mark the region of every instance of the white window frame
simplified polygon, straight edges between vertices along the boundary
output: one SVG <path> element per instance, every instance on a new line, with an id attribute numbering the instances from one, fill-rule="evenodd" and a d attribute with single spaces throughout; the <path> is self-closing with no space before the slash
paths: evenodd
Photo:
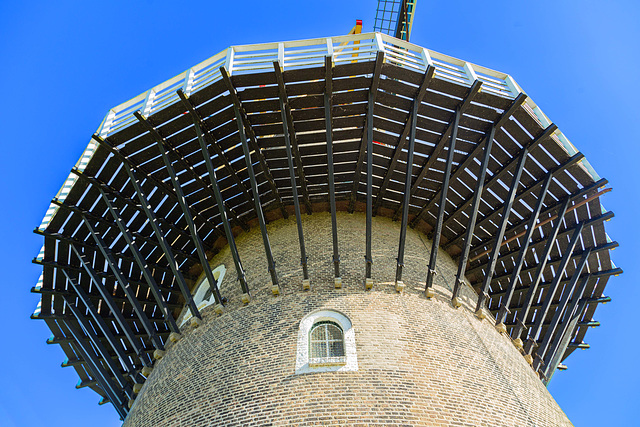
<path id="1" fill-rule="evenodd" d="M 349 318 L 343 314 L 332 310 L 321 310 L 309 314 L 301 320 L 299 328 L 296 359 L 295 374 L 316 373 L 316 372 L 357 371 L 358 367 L 355 339 L 355 331 Z M 314 325 L 322 321 L 330 321 L 336 323 L 342 328 L 344 341 L 345 360 L 344 363 L 326 365 L 322 364 L 318 365 L 309 363 L 309 354 L 310 332 Z"/>
<path id="2" fill-rule="evenodd" d="M 196 305 L 199 311 L 215 303 L 215 299 L 212 294 L 208 299 L 204 299 L 206 293 L 209 289 L 209 284 L 207 278 L 205 276 L 201 279 L 193 298 Z M 224 264 L 222 264 L 212 270 L 214 278 L 218 274 L 217 282 L 219 289 L 226 272 L 226 268 Z M 181 327 L 192 318 L 192 314 L 188 307 L 180 325 Z"/>

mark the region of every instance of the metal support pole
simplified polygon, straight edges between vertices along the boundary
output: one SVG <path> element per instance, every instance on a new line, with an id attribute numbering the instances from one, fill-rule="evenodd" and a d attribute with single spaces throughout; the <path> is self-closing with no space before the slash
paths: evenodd
<path id="1" fill-rule="evenodd" d="M 571 259 L 573 251 L 579 239 L 584 228 L 584 223 L 581 223 L 579 227 L 576 228 L 568 245 L 564 252 L 562 260 L 558 268 L 555 272 L 555 276 L 553 281 L 547 292 L 546 299 L 541 310 L 536 313 L 536 322 L 532 331 L 530 331 L 529 338 L 524 348 L 526 354 L 532 354 L 535 343 L 542 328 L 542 324 L 554 299 L 556 293 L 560 282 L 568 264 Z"/>
<path id="2" fill-rule="evenodd" d="M 404 256 L 406 236 L 406 230 L 408 222 L 408 216 L 410 197 L 410 193 L 412 178 L 413 163 L 417 122 L 418 111 L 421 102 L 415 99 L 409 121 L 409 139 L 407 149 L 408 152 L 407 157 L 404 192 L 403 197 L 403 206 L 400 233 L 396 272 L 396 287 L 402 280 L 402 272 L 404 265 Z M 404 138 L 401 142 L 404 143 Z"/>
<path id="3" fill-rule="evenodd" d="M 118 365 L 113 359 L 106 348 L 95 333 L 89 323 L 84 317 L 80 311 L 69 299 L 69 298 L 63 295 L 62 297 L 67 307 L 80 325 L 91 342 L 101 355 L 107 366 L 112 373 L 115 380 L 118 385 L 130 398 L 133 396 L 130 385 L 125 379 Z"/>
<path id="4" fill-rule="evenodd" d="M 221 193 L 217 180 L 215 169 L 212 164 L 210 155 L 206 144 L 201 126 L 201 121 L 196 113 L 192 104 L 181 91 L 177 91 L 183 103 L 190 113 L 200 146 L 210 180 L 216 202 L 227 241 L 228 242 L 241 288 L 247 299 L 250 297 L 249 289 L 236 245 L 234 236 L 229 223 Z"/>
<path id="5" fill-rule="evenodd" d="M 459 260 L 453 293 L 452 294 L 452 302 L 457 308 L 458 304 L 457 296 L 464 282 L 465 272 L 468 260 L 469 253 L 472 243 L 479 206 L 481 201 L 488 164 L 491 157 L 490 155 L 495 135 L 495 126 L 492 125 L 485 139 L 483 158 L 481 165 L 480 173 L 478 177 L 470 214 L 467 226 L 462 255 Z"/>
<path id="6" fill-rule="evenodd" d="M 286 91 L 279 62 L 276 60 L 273 64 L 279 87 L 279 96 L 282 124 L 283 122 L 283 131 L 289 171 L 292 189 L 292 194 L 297 225 L 301 258 L 301 263 L 303 271 L 303 280 L 309 280 L 307 264 L 307 259 L 304 241 L 304 237 L 301 219 L 301 215 L 295 174 L 294 169 L 292 150 L 291 146 L 290 133 L 294 129 L 289 129 L 287 113 L 288 104 L 286 101 Z"/>
<path id="7" fill-rule="evenodd" d="M 543 340 L 540 346 L 537 350 L 533 366 L 534 371 L 537 371 L 543 360 L 549 347 L 550 342 L 555 332 L 561 317 L 567 306 L 569 299 L 573 292 L 578 280 L 591 253 L 591 249 L 589 247 L 583 254 L 575 269 L 570 282 L 565 288 L 562 298 L 555 310 L 553 318 L 548 326 Z"/>
<path id="8" fill-rule="evenodd" d="M 113 218 L 116 224 L 127 244 L 129 250 L 133 255 L 137 264 L 141 271 L 157 303 L 170 330 L 179 334 L 179 329 L 172 314 L 167 305 L 166 299 L 160 290 L 148 266 L 147 262 L 140 252 L 134 240 L 129 231 L 122 221 L 115 207 L 102 189 L 98 187 L 101 196 Z"/>
<path id="9" fill-rule="evenodd" d="M 348 213 L 353 213 L 357 197 L 357 193 L 360 182 L 362 169 L 365 162 L 365 157 L 367 145 L 367 140 L 368 132 L 364 127 L 360 145 L 358 158 L 354 175 L 353 186 L 351 191 L 348 209 Z M 369 96 L 373 95 L 373 103 L 375 100 L 380 79 L 381 70 L 384 60 L 384 52 L 380 51 L 377 54 L 373 75 L 369 92 Z M 365 127 L 368 128 L 369 124 L 369 112 L 367 111 L 365 122 Z"/>
<path id="10" fill-rule="evenodd" d="M 486 188 L 490 188 L 500 180 L 501 180 L 508 175 L 509 171 L 519 160 L 519 156 L 514 158 L 502 165 L 502 168 L 489 178 L 485 184 Z M 535 139 L 524 145 L 523 150 L 530 152 L 547 139 L 558 129 L 555 125 L 550 125 L 537 137 Z M 453 211 L 446 219 L 444 222 L 444 226 L 455 220 L 455 219 L 467 206 L 470 202 L 470 200 L 466 200 L 459 204 L 458 208 Z M 570 165 L 574 164 L 585 156 L 579 153 L 570 158 L 564 165 L 560 165 L 550 171 L 550 174 L 557 173 Z M 503 207 L 504 203 L 503 201 L 503 205 L 499 205 L 495 210 L 498 211 Z M 526 192 L 527 188 L 525 187 L 520 194 Z M 483 222 L 486 218 L 486 215 L 483 219 Z"/>
<path id="11" fill-rule="evenodd" d="M 422 167 L 411 187 L 411 196 L 415 195 L 423 181 L 431 169 L 434 167 L 446 145 L 446 143 L 450 138 L 453 127 L 453 121 L 451 121 L 444 132 L 439 138 L 429 157 Z M 482 88 L 482 82 L 476 79 L 465 97 L 459 105 L 460 114 L 463 114 L 472 104 L 473 99 Z M 512 105 L 494 125 L 497 129 L 511 114 L 513 114 L 527 96 L 522 96 L 513 101 Z M 420 220 L 438 199 L 438 193 L 436 193 L 427 204 L 423 207 L 409 225 L 414 228 Z M 480 143 L 466 159 L 471 162 L 476 155 L 476 149 L 481 149 Z M 461 164 L 454 173 L 454 179 L 457 171 L 466 167 L 466 164 Z M 394 214 L 393 219 L 396 220 L 400 211 L 400 206 Z"/>
<path id="12" fill-rule="evenodd" d="M 164 350 L 164 345 L 157 335 L 155 330 L 151 325 L 147 316 L 136 297 L 136 294 L 133 290 L 118 266 L 109 248 L 88 220 L 83 216 L 84 225 L 89 231 L 110 268 L 116 277 L 117 281 L 123 290 L 133 309 L 155 347 L 160 350 Z"/>
<path id="13" fill-rule="evenodd" d="M 263 172 L 263 176 L 271 190 L 271 193 L 275 200 L 284 218 L 288 218 L 288 213 L 283 204 L 276 184 L 261 148 L 259 147 L 255 133 L 248 119 L 248 116 L 238 97 L 237 92 L 232 82 L 229 74 L 224 66 L 219 69 L 223 80 L 229 92 L 231 100 L 234 106 L 238 111 L 242 120 L 240 123 L 246 128 L 246 135 L 249 136 L 248 140 L 259 163 Z M 243 128 L 243 136 L 245 131 Z"/>
<path id="14" fill-rule="evenodd" d="M 443 222 L 447 200 L 447 196 L 456 142 L 459 123 L 462 113 L 459 106 L 456 110 L 451 133 L 442 187 L 440 191 L 440 202 L 435 231 L 432 240 L 432 245 L 428 270 L 426 278 L 426 282 L 425 291 L 432 287 L 434 278 L 437 273 L 436 268 L 437 257 Z"/>
<path id="15" fill-rule="evenodd" d="M 512 337 L 518 346 L 523 345 L 520 336 L 526 326 L 525 323 L 540 281 L 542 277 L 542 273 L 546 266 L 550 254 L 561 226 L 563 222 L 563 218 L 568 208 L 571 201 L 569 196 L 562 205 L 558 213 L 557 221 L 553 227 L 552 232 L 547 236 L 547 240 L 542 254 L 538 259 L 538 267 L 534 274 L 534 278 L 529 288 L 524 302 L 516 320 L 517 325 L 513 331 Z"/>
<path id="16" fill-rule="evenodd" d="M 587 274 L 583 279 L 578 289 L 574 292 L 571 304 L 566 311 L 564 319 L 557 334 L 556 334 L 550 347 L 551 351 L 547 355 L 544 362 L 544 369 L 543 374 L 548 382 L 561 360 L 566 350 L 580 318 L 587 304 L 588 298 L 583 297 L 586 289 L 591 278 L 591 274 Z"/>
<path id="17" fill-rule="evenodd" d="M 384 176 L 382 183 L 379 188 L 377 194 L 373 209 L 374 216 L 376 215 L 383 199 L 398 161 L 406 144 L 406 140 L 410 133 L 412 125 L 412 113 L 409 113 L 407 121 L 397 143 L 387 171 Z M 428 65 L 421 84 L 413 102 L 411 111 L 417 111 L 415 107 L 419 108 L 426 94 L 435 72 L 435 67 L 431 65 Z"/>
<path id="18" fill-rule="evenodd" d="M 84 339 L 81 332 L 68 320 L 59 319 L 58 323 L 69 331 L 74 340 L 75 348 L 76 352 L 88 363 L 88 367 L 100 386 L 107 395 L 109 399 L 120 416 L 124 420 L 128 414 L 124 400 L 115 385 L 111 380 L 110 376 L 105 372 L 101 364 L 97 360 L 91 348 Z"/>
<path id="19" fill-rule="evenodd" d="M 263 240 L 264 247 L 268 264 L 268 270 L 270 274 L 272 282 L 272 286 L 276 289 L 279 285 L 275 267 L 275 262 L 272 253 L 259 196 L 259 192 L 251 158 L 251 155 L 245 134 L 243 120 L 238 107 L 234 103 L 235 116 L 239 133 L 239 138 L 242 146 L 246 164 L 251 184 L 252 192 L 254 199 L 255 209 L 258 215 L 258 220 Z"/>
<path id="20" fill-rule="evenodd" d="M 289 135 L 293 161 L 294 159 L 303 200 L 308 215 L 312 215 L 312 206 L 309 197 L 302 159 L 299 151 L 299 147 L 295 130 L 293 119 L 282 72 L 280 62 L 275 61 L 273 63 L 279 90 L 279 96 L 284 104 L 284 110 L 282 114 L 283 123 L 286 123 L 288 130 L 284 135 Z"/>
<path id="21" fill-rule="evenodd" d="M 138 112 L 133 112 L 136 117 L 154 137 L 156 144 L 168 173 L 175 192 L 178 197 L 178 202 L 185 218 L 193 241 L 197 251 L 200 262 L 213 295 L 215 302 L 219 308 L 222 304 L 222 300 L 217 283 L 214 277 L 205 252 L 203 242 L 199 236 L 180 183 L 174 170 L 171 161 L 165 148 L 166 143 L 164 139 L 153 125 Z"/>
<path id="22" fill-rule="evenodd" d="M 94 320 L 116 354 L 130 376 L 135 380 L 138 375 L 134 367 L 129 358 L 125 354 L 125 350 L 120 343 L 115 337 L 107 325 L 102 316 L 99 315 L 96 309 L 90 300 L 89 296 L 81 286 L 64 269 L 59 269 L 63 273 L 67 280 L 71 285 L 78 297 L 86 307 L 90 315 Z"/>
<path id="23" fill-rule="evenodd" d="M 139 200 L 142 208 L 164 253 L 165 257 L 174 276 L 177 282 L 184 299 L 194 317 L 201 318 L 200 313 L 193 299 L 192 295 L 176 260 L 173 253 L 171 246 L 168 242 L 164 234 L 160 229 L 155 213 L 151 210 L 151 206 L 146 195 L 143 191 L 131 167 L 126 162 L 122 162 L 123 168 L 127 174 Z"/>
<path id="24" fill-rule="evenodd" d="M 340 279 L 340 260 L 338 244 L 336 208 L 334 172 L 333 153 L 332 113 L 332 61 L 331 56 L 325 56 L 325 81 L 324 104 L 326 131 L 327 153 L 328 187 L 331 214 L 332 230 L 334 277 Z"/>
<path id="25" fill-rule="evenodd" d="M 520 249 L 516 263 L 509 280 L 509 286 L 505 297 L 502 301 L 501 307 L 496 319 L 496 325 L 504 323 L 505 318 L 509 310 L 509 306 L 515 290 L 520 272 L 524 263 L 524 260 L 530 244 L 531 243 L 531 239 L 549 187 L 552 180 L 553 176 L 549 175 L 545 181 L 538 196 L 538 200 L 529 220 L 527 227 L 527 231 L 522 241 L 523 243 Z"/>
<path id="26" fill-rule="evenodd" d="M 367 120 L 367 129 L 366 146 L 367 155 L 366 160 L 367 164 L 366 175 L 367 173 L 366 192 L 366 228 L 365 232 L 366 236 L 365 267 L 365 281 L 372 278 L 371 273 L 373 260 L 371 248 L 372 244 L 372 210 L 373 206 L 372 197 L 373 169 L 373 119 L 374 97 L 374 92 L 370 90 L 368 99 Z"/>
<path id="27" fill-rule="evenodd" d="M 491 282 L 499 254 L 501 245 L 508 222 L 513 203 L 520 179 L 528 153 L 528 149 L 524 148 L 521 153 L 516 168 L 508 196 L 505 205 L 501 222 L 487 269 L 485 273 L 484 281 L 481 289 L 479 295 L 476 308 L 476 313 L 480 314 L 487 295 L 486 293 Z"/>
<path id="28" fill-rule="evenodd" d="M 70 247 L 95 285 L 103 300 L 109 309 L 113 314 L 116 322 L 125 335 L 132 346 L 136 354 L 143 365 L 147 366 L 149 363 L 138 340 L 124 318 L 120 308 L 118 307 L 113 299 L 112 293 L 108 291 L 98 276 L 88 260 L 86 255 L 80 253 L 78 249 L 72 243 Z"/>

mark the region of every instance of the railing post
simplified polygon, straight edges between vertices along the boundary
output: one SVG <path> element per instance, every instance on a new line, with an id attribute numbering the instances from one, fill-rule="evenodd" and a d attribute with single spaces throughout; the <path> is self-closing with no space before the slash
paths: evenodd
<path id="1" fill-rule="evenodd" d="M 192 67 L 190 69 L 186 71 L 185 76 L 184 82 L 182 87 L 182 91 L 186 96 L 190 95 L 193 85 L 195 76 L 195 72 Z"/>
<path id="2" fill-rule="evenodd" d="M 330 57 L 333 64 L 334 60 L 334 54 L 333 43 L 331 38 L 327 38 L 326 40 L 327 46 L 327 57 Z"/>
<path id="3" fill-rule="evenodd" d="M 145 118 L 148 117 L 151 111 L 155 97 L 156 93 L 153 89 L 150 89 L 147 93 L 145 101 L 141 110 L 141 113 Z"/>
<path id="4" fill-rule="evenodd" d="M 278 43 L 278 62 L 282 70 L 284 71 L 284 65 L 285 67 L 284 58 L 284 49 L 285 47 L 283 42 L 279 42 L 281 43 Z"/>
<path id="5" fill-rule="evenodd" d="M 421 53 L 422 61 L 423 59 L 425 69 L 426 69 L 430 66 L 433 66 L 433 62 L 431 56 L 429 52 L 426 48 L 422 48 Z"/>
<path id="6" fill-rule="evenodd" d="M 225 61 L 225 67 L 229 76 L 233 75 L 233 70 L 234 52 L 235 54 L 234 49 L 232 46 L 227 49 L 227 53 Z"/>
<path id="7" fill-rule="evenodd" d="M 469 84 L 472 85 L 474 81 L 478 80 L 478 77 L 473 68 L 472 64 L 465 62 L 463 67 L 466 75 L 469 80 Z"/>
<path id="8" fill-rule="evenodd" d="M 507 75 L 504 80 L 507 86 L 510 90 L 514 97 L 517 97 L 520 93 L 524 93 L 520 87 L 510 75 Z"/>
<path id="9" fill-rule="evenodd" d="M 383 34 L 375 32 L 375 42 L 377 49 L 377 51 L 382 52 L 384 53 L 385 51 L 384 45 L 382 37 L 382 35 Z"/>
<path id="10" fill-rule="evenodd" d="M 110 109 L 101 127 L 98 132 L 98 134 L 102 137 L 106 137 L 108 134 L 110 130 L 116 115 L 116 113 L 115 109 Z"/>

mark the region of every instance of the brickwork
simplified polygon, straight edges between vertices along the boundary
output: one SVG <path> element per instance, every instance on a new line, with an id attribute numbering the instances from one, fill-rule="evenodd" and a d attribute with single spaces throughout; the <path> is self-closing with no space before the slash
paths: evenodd
<path id="1" fill-rule="evenodd" d="M 330 220 L 325 212 L 303 217 L 312 290 L 303 292 L 295 219 L 273 221 L 268 227 L 281 285 L 281 296 L 273 297 L 260 234 L 256 227 L 236 239 L 253 298 L 248 305 L 242 304 L 240 290 L 228 248 L 224 248 L 210 263 L 214 266 L 224 263 L 228 270 L 220 290 L 229 300 L 223 315 L 216 315 L 211 306 L 204 310 L 202 326 L 185 328 L 182 339 L 168 348 L 166 354 L 156 365 L 125 421 L 126 426 L 337 425 L 547 426 L 572 425 L 508 338 L 498 333 L 490 320 L 474 317 L 475 293 L 469 286 L 462 291 L 463 306 L 455 310 L 449 301 L 457 267 L 445 252 L 439 254 L 435 299 L 424 298 L 424 279 L 431 243 L 417 231 L 408 230 L 404 272 L 405 292 L 397 294 L 393 285 L 400 224 L 385 218 L 373 218 L 373 290 L 364 291 L 364 217 L 360 214 L 338 214 L 343 288 L 334 290 Z M 349 317 L 355 331 L 358 371 L 295 374 L 297 339 L 300 319 L 317 310 L 336 310 Z"/>

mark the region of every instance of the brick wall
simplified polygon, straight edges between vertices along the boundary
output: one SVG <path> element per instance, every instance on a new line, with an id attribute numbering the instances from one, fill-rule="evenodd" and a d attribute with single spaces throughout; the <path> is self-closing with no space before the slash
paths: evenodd
<path id="1" fill-rule="evenodd" d="M 228 248 L 224 248 L 211 262 L 214 267 L 224 262 L 228 270 L 220 290 L 229 301 L 222 316 L 215 315 L 211 306 L 204 310 L 201 327 L 185 327 L 182 339 L 168 348 L 165 356 L 156 364 L 124 424 L 128 426 L 261 425 L 368 425 L 543 426 L 572 425 L 506 335 L 499 335 L 491 321 L 474 317 L 475 293 L 469 286 L 462 291 L 463 306 L 455 310 L 449 301 L 457 267 L 445 252 L 440 252 L 435 298 L 427 300 L 423 293 L 430 242 L 417 231 L 408 229 L 404 271 L 405 293 L 396 293 L 393 284 L 400 224 L 385 218 L 373 218 L 373 290 L 364 291 L 364 215 L 338 213 L 340 251 L 343 289 L 333 289 L 331 222 L 327 212 L 303 217 L 312 290 L 301 291 L 301 271 L 295 219 L 273 221 L 268 227 L 281 287 L 281 296 L 272 297 L 261 235 L 256 227 L 236 239 L 253 298 L 246 307 L 240 300 L 241 293 Z M 299 322 L 304 316 L 319 309 L 338 310 L 349 317 L 355 330 L 359 370 L 294 375 Z"/>

